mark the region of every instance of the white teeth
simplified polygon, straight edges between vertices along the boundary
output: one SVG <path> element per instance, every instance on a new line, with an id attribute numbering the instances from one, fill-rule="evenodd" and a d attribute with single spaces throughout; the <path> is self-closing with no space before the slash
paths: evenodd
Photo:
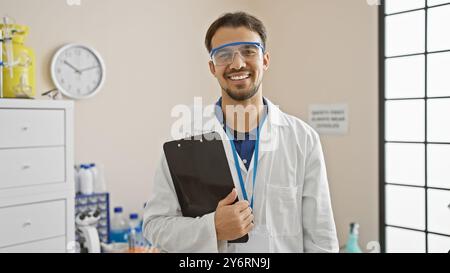
<path id="1" fill-rule="evenodd" d="M 249 74 L 245 74 L 247 75 L 235 76 L 230 76 L 229 78 L 232 80 L 240 80 L 245 79 L 249 77 Z"/>

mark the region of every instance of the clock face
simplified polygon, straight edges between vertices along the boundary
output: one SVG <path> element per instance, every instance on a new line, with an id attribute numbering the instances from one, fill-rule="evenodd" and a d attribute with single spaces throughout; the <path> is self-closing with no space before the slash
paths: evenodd
<path id="1" fill-rule="evenodd" d="M 58 51 L 53 58 L 51 70 L 52 78 L 57 88 L 65 95 L 72 98 L 78 99 L 91 97 L 97 92 L 99 91 L 104 81 L 104 75 L 105 71 L 103 62 L 99 54 L 94 50 L 88 47 L 80 45 L 71 44 L 65 46 Z"/>

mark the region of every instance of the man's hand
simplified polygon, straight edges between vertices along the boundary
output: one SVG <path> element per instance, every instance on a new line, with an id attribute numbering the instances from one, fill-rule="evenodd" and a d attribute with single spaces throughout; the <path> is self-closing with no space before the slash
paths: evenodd
<path id="1" fill-rule="evenodd" d="M 245 235 L 254 227 L 253 220 L 254 216 L 250 207 L 248 201 L 240 201 L 233 204 L 237 197 L 237 193 L 236 189 L 233 189 L 230 194 L 219 202 L 215 214 L 215 226 L 218 240 L 234 240 L 240 238 Z"/>

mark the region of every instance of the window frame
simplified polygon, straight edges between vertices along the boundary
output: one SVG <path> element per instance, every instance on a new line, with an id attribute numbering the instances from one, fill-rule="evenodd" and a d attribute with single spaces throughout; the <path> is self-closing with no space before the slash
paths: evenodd
<path id="1" fill-rule="evenodd" d="M 450 96 L 432 97 L 428 97 L 428 57 L 430 54 L 450 52 L 450 47 L 448 50 L 428 51 L 428 10 L 432 8 L 437 8 L 450 5 L 450 3 L 438 4 L 439 5 L 428 6 L 428 0 L 424 0 L 426 5 L 422 8 L 414 9 L 387 14 L 385 14 L 385 0 L 381 0 L 378 9 L 379 63 L 379 236 L 381 252 L 386 252 L 386 228 L 389 227 L 421 232 L 425 234 L 425 252 L 429 253 L 429 242 L 428 235 L 431 234 L 450 237 L 450 235 L 428 231 L 428 190 L 431 189 L 450 191 L 450 189 L 433 187 L 428 187 L 428 144 L 441 144 L 450 145 L 450 142 L 432 142 L 428 141 L 427 114 L 428 101 L 436 99 L 450 99 Z M 424 36 L 425 43 L 424 52 L 418 53 L 392 56 L 386 57 L 385 54 L 386 41 L 385 22 L 387 16 L 392 16 L 421 10 L 425 10 L 425 38 Z M 385 135 L 386 117 L 385 113 L 387 101 L 403 100 L 417 100 L 422 98 L 425 103 L 425 133 L 423 142 L 405 141 L 387 141 Z M 424 65 L 425 67 L 424 71 L 425 75 L 424 97 L 404 98 L 394 98 L 386 99 L 385 93 L 386 75 L 386 60 L 389 59 L 411 56 L 424 55 L 425 61 Z M 410 185 L 395 183 L 388 183 L 386 177 L 386 143 L 407 143 L 424 144 L 425 152 L 424 151 L 425 169 L 424 186 Z M 422 230 L 400 226 L 390 225 L 386 224 L 386 185 L 412 187 L 424 189 L 425 199 L 425 230 Z"/>

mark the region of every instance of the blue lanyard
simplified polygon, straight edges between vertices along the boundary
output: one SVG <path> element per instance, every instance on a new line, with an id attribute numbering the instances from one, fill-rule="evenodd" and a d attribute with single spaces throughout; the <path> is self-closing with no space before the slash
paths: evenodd
<path id="1" fill-rule="evenodd" d="M 245 200 L 249 201 L 242 174 L 239 164 L 238 154 L 233 140 L 234 139 L 228 129 L 228 126 L 225 125 L 225 129 L 228 136 L 230 140 L 231 147 L 233 152 L 234 161 L 238 176 L 243 196 Z M 255 184 L 258 165 L 259 146 L 260 132 L 260 128 L 264 123 L 265 119 L 265 115 L 260 126 L 258 126 L 257 130 L 257 134 L 255 146 L 254 151 L 254 156 L 253 161 L 254 163 L 252 187 L 252 195 L 251 199 L 250 204 L 251 209 L 253 210 L 253 205 L 255 188 Z"/>

